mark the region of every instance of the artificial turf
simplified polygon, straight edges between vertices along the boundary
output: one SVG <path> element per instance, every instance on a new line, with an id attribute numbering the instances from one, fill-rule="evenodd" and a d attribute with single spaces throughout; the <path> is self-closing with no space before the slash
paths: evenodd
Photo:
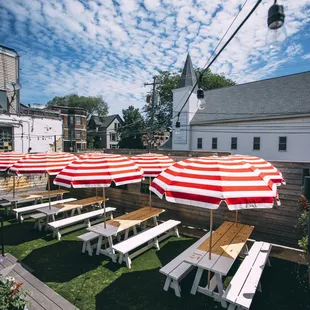
<path id="1" fill-rule="evenodd" d="M 20 224 L 13 220 L 6 220 L 4 229 L 5 251 L 9 252 L 32 270 L 34 275 L 76 306 L 82 310 L 107 309 L 196 309 L 221 309 L 220 302 L 198 293 L 194 296 L 189 293 L 196 272 L 192 272 L 181 282 L 182 292 L 182 298 L 175 297 L 173 289 L 166 293 L 163 289 L 165 277 L 158 272 L 160 268 L 192 244 L 196 239 L 185 237 L 177 238 L 173 237 L 161 243 L 159 251 L 151 249 L 133 260 L 132 269 L 127 269 L 124 265 L 114 264 L 105 256 L 90 256 L 81 253 L 82 243 L 75 238 L 84 231 L 79 231 L 63 236 L 61 242 L 51 238 L 51 234 L 35 231 L 33 227 L 33 222 L 29 221 Z M 310 309 L 310 293 L 306 266 L 271 258 L 272 267 L 266 267 L 261 280 L 263 293 L 256 292 L 251 309 L 286 309 L 290 310 L 301 309 Z M 225 281 L 226 286 L 240 263 L 238 260 Z"/>

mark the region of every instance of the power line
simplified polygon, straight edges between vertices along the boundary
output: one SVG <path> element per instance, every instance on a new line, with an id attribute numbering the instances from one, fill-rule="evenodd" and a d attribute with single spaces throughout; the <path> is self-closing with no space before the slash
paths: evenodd
<path id="1" fill-rule="evenodd" d="M 178 117 L 179 119 L 180 114 L 183 109 L 194 91 L 194 90 L 202 78 L 205 71 L 206 72 L 208 70 L 215 61 L 221 54 L 226 47 L 231 41 L 242 27 L 249 18 L 254 12 L 262 0 L 258 0 L 252 9 L 241 23 L 222 47 L 212 60 L 208 65 L 201 73 L 198 79 L 194 84 L 191 91 L 187 97 L 186 101 L 185 102 L 182 107 L 178 113 L 176 117 Z"/>

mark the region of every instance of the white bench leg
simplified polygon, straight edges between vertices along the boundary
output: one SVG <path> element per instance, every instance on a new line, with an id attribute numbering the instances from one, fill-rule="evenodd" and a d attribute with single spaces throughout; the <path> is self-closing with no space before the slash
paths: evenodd
<path id="1" fill-rule="evenodd" d="M 84 241 L 83 244 L 82 249 L 82 253 L 85 253 L 86 247 L 86 243 L 88 242 Z"/>
<path id="2" fill-rule="evenodd" d="M 126 254 L 125 255 L 125 260 L 127 268 L 131 269 L 131 260 L 128 253 Z"/>
<path id="3" fill-rule="evenodd" d="M 267 260 L 267 266 L 271 267 L 271 263 L 269 257 Z"/>
<path id="4" fill-rule="evenodd" d="M 122 264 L 123 260 L 123 255 L 124 254 L 120 253 L 119 260 L 119 264 Z"/>
<path id="5" fill-rule="evenodd" d="M 195 295 L 197 291 L 203 272 L 203 269 L 202 268 L 198 268 L 196 273 L 195 277 L 191 290 L 191 294 Z"/>
<path id="6" fill-rule="evenodd" d="M 159 243 L 157 238 L 158 237 L 154 238 L 154 245 L 157 250 L 161 250 L 160 249 Z"/>
<path id="7" fill-rule="evenodd" d="M 231 304 L 230 304 L 228 308 L 228 310 L 233 310 L 237 307 L 235 305 Z"/>
<path id="8" fill-rule="evenodd" d="M 61 238 L 61 234 L 59 230 L 57 230 L 57 238 L 60 242 Z"/>
<path id="9" fill-rule="evenodd" d="M 167 276 L 166 279 L 164 286 L 163 290 L 164 289 L 166 291 L 168 291 L 169 287 L 170 287 L 171 281 L 172 280 L 171 277 Z"/>
<path id="10" fill-rule="evenodd" d="M 111 221 L 113 218 L 113 214 L 114 213 L 110 212 L 110 217 Z"/>
<path id="11" fill-rule="evenodd" d="M 88 252 L 89 256 L 93 256 L 92 255 L 93 250 L 90 242 L 89 240 L 86 245 L 86 248 Z"/>
<path id="12" fill-rule="evenodd" d="M 177 280 L 173 280 L 172 286 L 173 286 L 175 293 L 175 294 L 177 297 L 181 297 L 181 289 Z"/>
<path id="13" fill-rule="evenodd" d="M 180 238 L 179 237 L 179 234 L 177 226 L 176 228 L 175 226 L 174 230 L 176 237 Z"/>
<path id="14" fill-rule="evenodd" d="M 246 256 L 248 255 L 249 251 L 247 244 L 245 244 L 242 250 L 243 255 Z"/>
<path id="15" fill-rule="evenodd" d="M 23 218 L 22 213 L 19 217 L 20 224 L 21 223 L 25 222 L 24 221 L 24 216 Z"/>
<path id="16" fill-rule="evenodd" d="M 38 225 L 38 230 L 41 231 L 42 230 L 42 226 L 40 220 L 41 219 L 37 219 L 36 221 Z"/>
<path id="17" fill-rule="evenodd" d="M 100 235 L 98 239 L 97 247 L 96 251 L 96 255 L 99 255 L 100 253 L 102 244 L 103 236 Z"/>

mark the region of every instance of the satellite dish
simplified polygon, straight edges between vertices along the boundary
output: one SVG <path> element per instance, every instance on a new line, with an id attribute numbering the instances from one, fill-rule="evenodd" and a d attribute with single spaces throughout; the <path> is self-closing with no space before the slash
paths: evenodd
<path id="1" fill-rule="evenodd" d="M 6 85 L 7 90 L 10 91 L 16 91 L 22 88 L 22 85 L 18 82 L 14 83 L 16 82 L 8 82 Z"/>

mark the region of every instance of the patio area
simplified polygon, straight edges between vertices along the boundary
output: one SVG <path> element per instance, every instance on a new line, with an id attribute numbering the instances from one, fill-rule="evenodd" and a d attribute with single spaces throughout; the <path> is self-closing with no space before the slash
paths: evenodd
<path id="1" fill-rule="evenodd" d="M 159 273 L 159 269 L 196 241 L 195 238 L 181 236 L 180 238 L 172 237 L 160 243 L 161 250 L 152 249 L 137 257 L 132 262 L 132 268 L 128 269 L 125 265 L 114 264 L 110 259 L 104 256 L 90 256 L 81 253 L 82 242 L 77 240 L 77 236 L 81 234 L 81 230 L 63 236 L 61 241 L 52 238 L 52 234 L 48 234 L 33 229 L 33 221 L 27 220 L 21 225 L 14 219 L 7 219 L 4 230 L 5 250 L 13 255 L 40 280 L 81 310 L 104 309 L 163 309 L 190 309 L 194 305 L 196 309 L 222 309 L 220 302 L 201 294 L 191 295 L 190 291 L 196 271 L 192 271 L 181 283 L 182 291 L 182 298 L 176 297 L 172 289 L 167 292 L 163 290 L 165 276 Z M 256 292 L 251 309 L 310 309 L 310 299 L 307 270 L 306 266 L 270 257 L 272 267 L 265 267 L 261 280 L 263 293 Z M 239 257 L 229 272 L 224 284 L 226 287 L 242 261 Z M 207 274 L 201 281 L 207 283 Z"/>

